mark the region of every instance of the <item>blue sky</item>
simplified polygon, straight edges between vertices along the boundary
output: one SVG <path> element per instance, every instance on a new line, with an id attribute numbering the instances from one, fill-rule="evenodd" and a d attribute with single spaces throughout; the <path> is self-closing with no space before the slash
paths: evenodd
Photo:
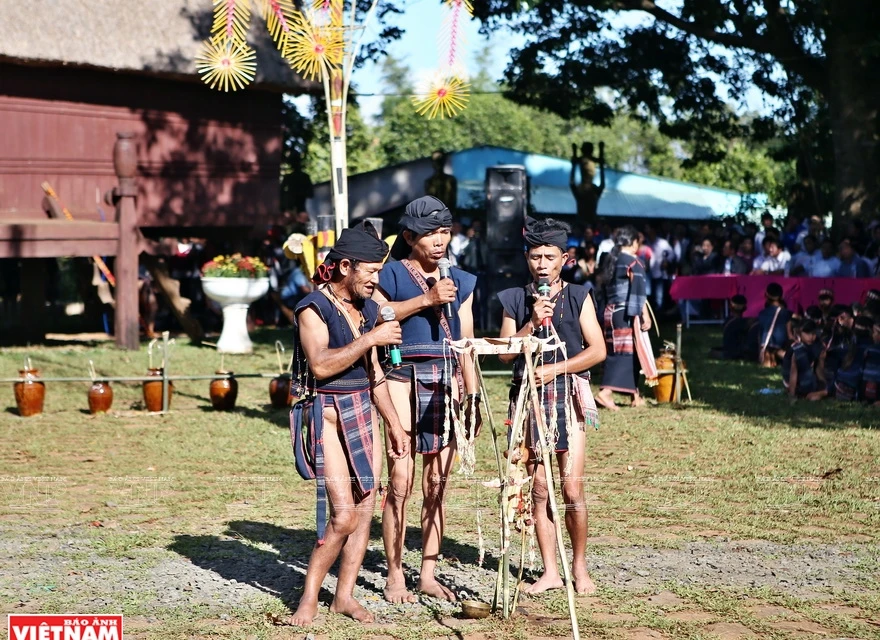
<path id="1" fill-rule="evenodd" d="M 402 38 L 390 46 L 388 53 L 405 61 L 412 71 L 415 80 L 439 66 L 437 36 L 445 14 L 445 9 L 439 0 L 411 0 L 406 3 L 405 13 L 395 22 L 405 32 Z M 489 71 L 493 78 L 500 79 L 509 59 L 508 53 L 511 47 L 523 42 L 523 37 L 512 37 L 508 34 L 496 34 L 489 42 L 493 52 L 493 63 Z M 360 93 L 381 93 L 383 89 L 379 65 L 369 64 L 354 72 L 353 83 Z M 463 58 L 468 62 L 468 72 L 476 74 L 475 55 L 488 41 L 478 33 L 478 23 L 474 18 L 466 23 L 465 34 L 466 44 Z M 382 97 L 363 96 L 358 99 L 362 113 L 369 118 L 375 117 L 381 106 Z M 367 37 L 375 36 L 379 32 L 374 24 Z"/>
<path id="2" fill-rule="evenodd" d="M 404 31 L 404 36 L 389 47 L 388 53 L 402 60 L 411 68 L 413 81 L 439 67 L 439 53 L 437 39 L 446 11 L 441 0 L 408 0 L 403 14 L 395 19 L 395 24 Z M 467 63 L 469 73 L 476 74 L 476 54 L 488 41 L 493 55 L 489 72 L 494 79 L 499 80 L 509 60 L 509 50 L 525 43 L 525 35 L 503 31 L 496 32 L 489 41 L 478 33 L 478 22 L 472 18 L 465 25 L 465 49 L 462 57 Z M 370 63 L 354 72 L 353 84 L 360 96 L 358 101 L 363 115 L 369 121 L 374 119 L 379 112 L 382 100 L 382 95 L 371 96 L 362 94 L 381 94 L 383 90 L 380 66 Z M 650 17 L 637 12 L 612 17 L 611 22 L 615 27 L 629 27 L 653 21 Z M 755 89 L 751 89 L 746 96 L 745 107 L 751 111 L 766 112 L 768 108 L 763 96 Z M 367 40 L 374 39 L 380 30 L 375 19 L 368 29 Z M 301 112 L 308 110 L 309 98 L 300 98 L 294 100 Z M 726 92 L 726 86 L 719 84 L 722 95 Z"/>

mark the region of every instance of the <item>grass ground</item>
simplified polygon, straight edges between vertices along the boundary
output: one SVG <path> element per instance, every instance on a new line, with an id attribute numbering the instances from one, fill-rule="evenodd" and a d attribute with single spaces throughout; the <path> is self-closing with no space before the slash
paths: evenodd
<path id="1" fill-rule="evenodd" d="M 238 409 L 232 413 L 214 413 L 207 398 L 208 381 L 177 381 L 170 415 L 148 415 L 143 411 L 140 385 L 114 384 L 114 410 L 108 415 L 88 416 L 87 383 L 47 383 L 45 414 L 27 419 L 18 418 L 10 385 L 0 398 L 0 608 L 4 611 L 81 611 L 84 607 L 127 613 L 129 637 L 302 637 L 289 627 L 266 626 L 266 614 L 283 615 L 297 601 L 302 571 L 314 539 L 314 487 L 297 478 L 291 462 L 286 413 L 268 407 L 268 379 L 241 380 Z M 851 580 L 806 593 L 723 578 L 714 584 L 688 582 L 688 566 L 658 574 L 669 579 L 639 587 L 606 579 L 596 596 L 578 600 L 584 638 L 826 637 L 880 638 L 880 594 L 874 581 L 880 567 L 880 410 L 830 401 L 809 405 L 759 390 L 779 387 L 778 373 L 748 364 L 709 362 L 703 355 L 719 335 L 713 329 L 691 329 L 684 336 L 694 402 L 601 413 L 602 428 L 588 434 L 587 497 L 590 511 L 591 564 L 634 556 L 635 551 L 703 548 L 687 546 L 711 540 L 735 550 L 737 543 L 772 542 L 772 548 L 806 554 L 831 549 L 856 558 Z M 565 637 L 570 633 L 562 594 L 555 593 L 521 602 L 525 615 L 476 622 L 462 620 L 451 609 L 427 601 L 403 613 L 390 611 L 380 623 L 369 628 L 330 615 L 321 616 L 314 631 L 319 637 Z M 62 344 L 49 347 L 0 349 L 0 377 L 13 377 L 25 355 L 48 376 L 86 375 L 89 359 L 101 375 L 139 375 L 147 371 L 146 349 L 133 354 L 118 351 L 106 344 Z M 453 481 L 444 565 L 451 575 L 478 575 L 491 588 L 491 571 L 477 570 L 475 520 L 476 505 L 482 508 L 484 523 L 493 516 L 494 497 L 479 483 L 458 477 Z M 255 334 L 255 355 L 226 357 L 225 367 L 237 372 L 272 372 L 278 370 L 272 344 L 288 334 L 263 329 Z M 170 359 L 170 373 L 211 374 L 221 362 L 211 348 L 177 345 Z M 489 378 L 490 404 L 500 425 L 505 413 L 506 379 Z M 477 476 L 491 477 L 494 462 L 490 438 L 483 437 L 480 446 Z M 367 560 L 381 568 L 381 544 L 377 528 Z M 197 579 L 182 576 L 173 587 L 180 560 L 192 563 Z M 239 597 L 223 596 L 241 582 L 257 587 Z M 417 563 L 417 530 L 408 545 L 407 563 Z M 237 581 L 231 566 L 250 565 Z M 184 597 L 168 600 L 167 589 L 181 589 Z M 186 579 L 202 599 L 186 597 Z M 365 586 L 371 599 L 382 583 Z M 492 531 L 485 531 L 491 564 Z M 198 580 L 222 581 L 222 589 Z"/>

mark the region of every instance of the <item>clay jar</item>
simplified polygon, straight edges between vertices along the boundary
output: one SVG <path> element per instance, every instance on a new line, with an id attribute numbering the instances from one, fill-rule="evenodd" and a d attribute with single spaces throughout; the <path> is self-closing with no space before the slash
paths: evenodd
<path id="1" fill-rule="evenodd" d="M 94 381 L 88 392 L 88 404 L 90 414 L 105 413 L 109 411 L 111 407 L 113 398 L 113 392 L 109 382 L 98 380 Z"/>
<path id="2" fill-rule="evenodd" d="M 39 380 L 39 369 L 27 368 L 18 371 L 22 380 L 14 383 L 14 394 L 19 414 L 23 417 L 27 417 L 35 415 L 41 414 L 43 410 L 45 395 L 45 384 Z"/>
<path id="3" fill-rule="evenodd" d="M 238 384 L 231 371 L 218 370 L 214 372 L 219 375 L 229 374 L 230 378 L 219 378 L 211 381 L 209 389 L 211 402 L 214 409 L 222 411 L 232 411 L 235 407 L 238 390 Z"/>
<path id="4" fill-rule="evenodd" d="M 291 378 L 289 374 L 281 374 L 270 381 L 269 390 L 270 401 L 273 408 L 280 409 L 289 406 Z"/>
<path id="5" fill-rule="evenodd" d="M 144 401 L 147 411 L 152 412 L 162 412 L 162 382 L 163 368 L 150 368 L 146 375 L 149 377 L 156 377 L 160 379 L 156 380 L 143 381 L 143 391 Z M 168 405 L 170 409 L 173 392 L 173 385 L 169 380 L 168 391 Z"/>

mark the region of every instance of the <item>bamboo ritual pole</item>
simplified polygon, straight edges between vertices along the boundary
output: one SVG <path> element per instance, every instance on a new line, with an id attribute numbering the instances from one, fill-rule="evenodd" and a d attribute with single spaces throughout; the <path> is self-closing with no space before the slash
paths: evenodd
<path id="1" fill-rule="evenodd" d="M 574 640 L 579 640 L 580 636 L 576 612 L 574 588 L 565 546 L 561 522 L 556 501 L 552 467 L 553 451 L 550 450 L 544 418 L 543 409 L 534 384 L 532 383 L 530 393 L 532 407 L 534 411 L 538 434 L 538 442 L 547 486 L 549 506 L 555 523 L 557 544 L 566 585 L 569 612 L 572 625 L 572 636 Z M 535 381 L 535 370 L 534 363 L 530 358 L 526 358 L 526 367 L 529 380 Z"/>

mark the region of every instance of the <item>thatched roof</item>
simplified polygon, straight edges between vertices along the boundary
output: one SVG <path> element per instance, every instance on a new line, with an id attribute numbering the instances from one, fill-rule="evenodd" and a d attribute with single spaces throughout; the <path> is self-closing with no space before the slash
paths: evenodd
<path id="1" fill-rule="evenodd" d="M 0 0 L 0 59 L 40 64 L 65 64 L 194 79 L 197 75 L 193 61 L 201 42 L 209 35 L 212 19 L 212 1 L 205 0 Z M 249 42 L 257 51 L 257 84 L 280 90 L 298 92 L 308 89 L 310 85 L 297 76 L 283 60 L 266 32 L 265 24 L 256 12 L 252 12 Z"/>

